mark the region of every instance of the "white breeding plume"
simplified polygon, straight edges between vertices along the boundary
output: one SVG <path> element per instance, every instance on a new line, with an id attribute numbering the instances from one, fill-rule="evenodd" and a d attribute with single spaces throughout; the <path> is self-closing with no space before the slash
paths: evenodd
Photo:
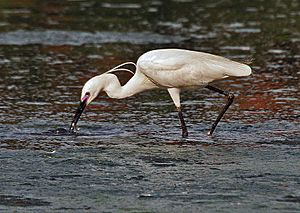
<path id="1" fill-rule="evenodd" d="M 228 97 L 228 101 L 220 113 L 213 125 L 208 134 L 211 135 L 226 111 L 233 101 L 234 97 L 232 93 L 222 90 L 210 85 L 211 82 L 232 76 L 238 77 L 251 75 L 251 68 L 247 65 L 233 61 L 223 57 L 207 53 L 181 49 L 160 49 L 147 52 L 140 56 L 136 64 L 132 62 L 126 62 L 100 75 L 94 77 L 86 82 L 82 90 L 80 105 L 76 112 L 69 131 L 76 131 L 76 125 L 85 107 L 95 99 L 101 91 L 106 92 L 109 97 L 119 99 L 128 97 L 144 91 L 158 88 L 167 89 L 178 111 L 178 114 L 181 122 L 182 136 L 186 137 L 188 133 L 183 117 L 181 109 L 180 96 L 180 90 L 187 88 L 191 88 L 204 87 L 224 95 Z M 134 75 L 123 87 L 115 74 L 111 74 L 117 71 L 125 71 L 130 72 Z M 132 64 L 136 66 L 135 73 L 123 67 L 128 64 Z"/>

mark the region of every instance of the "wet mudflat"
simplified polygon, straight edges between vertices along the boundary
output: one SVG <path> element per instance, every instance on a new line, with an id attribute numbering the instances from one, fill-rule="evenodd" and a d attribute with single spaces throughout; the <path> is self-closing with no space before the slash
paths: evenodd
<path id="1" fill-rule="evenodd" d="M 0 2 L 0 208 L 1 212 L 208 212 L 300 212 L 300 127 L 299 123 L 300 107 L 299 101 L 300 35 L 300 3 L 296 1 L 277 1 L 272 4 L 268 1 L 220 1 L 216 3 L 209 1 L 123 1 L 119 3 L 112 1 L 25 1 L 12 0 Z M 208 137 L 207 133 L 220 108 L 225 102 L 224 98 L 205 89 L 183 92 L 182 99 L 185 116 L 190 135 L 187 139 L 181 139 L 179 121 L 171 99 L 166 91 L 151 91 L 123 100 L 114 100 L 102 95 L 89 107 L 79 123 L 80 130 L 75 136 L 66 132 L 78 103 L 82 85 L 88 79 L 126 61 L 134 61 L 148 49 L 176 47 L 210 52 L 240 61 L 252 60 L 253 76 L 240 79 L 227 79 L 214 85 L 233 91 L 236 95 L 235 101 L 212 137 Z M 123 73 L 120 77 L 124 82 L 131 76 Z"/>

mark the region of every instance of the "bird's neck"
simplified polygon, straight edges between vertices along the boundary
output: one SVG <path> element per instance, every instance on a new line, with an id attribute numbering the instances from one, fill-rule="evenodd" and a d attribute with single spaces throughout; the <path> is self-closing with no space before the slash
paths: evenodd
<path id="1" fill-rule="evenodd" d="M 114 98 L 120 99 L 132 96 L 143 91 L 151 89 L 158 87 L 150 81 L 147 77 L 140 73 L 136 73 L 124 86 L 121 86 L 120 82 L 116 75 L 112 74 L 102 74 L 105 79 L 105 85 L 104 90 L 107 94 L 109 97 Z"/>

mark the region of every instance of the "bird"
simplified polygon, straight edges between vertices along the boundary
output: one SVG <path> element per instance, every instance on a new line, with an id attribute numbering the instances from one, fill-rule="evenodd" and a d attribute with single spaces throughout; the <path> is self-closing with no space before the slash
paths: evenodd
<path id="1" fill-rule="evenodd" d="M 182 137 L 187 137 L 188 133 L 181 106 L 180 95 L 181 91 L 188 89 L 206 88 L 227 97 L 227 102 L 223 107 L 209 130 L 208 135 L 212 135 L 222 117 L 233 102 L 235 96 L 232 92 L 224 90 L 212 85 L 213 82 L 230 77 L 243 77 L 251 75 L 252 70 L 249 65 L 231 60 L 227 58 L 209 53 L 191 50 L 190 49 L 156 49 L 146 52 L 139 57 L 136 63 L 132 62 L 126 62 L 115 67 L 102 74 L 93 77 L 86 82 L 82 89 L 81 94 L 79 107 L 76 111 L 70 127 L 69 131 L 73 133 L 77 131 L 77 123 L 82 113 L 89 104 L 103 91 L 111 98 L 120 99 L 126 98 L 137 94 L 144 91 L 156 89 L 163 89 L 167 90 L 177 110 L 181 128 Z M 121 71 L 129 72 L 133 75 L 128 82 L 122 86 L 118 78 L 114 73 Z M 135 72 L 125 68 L 128 64 L 135 66 Z"/>

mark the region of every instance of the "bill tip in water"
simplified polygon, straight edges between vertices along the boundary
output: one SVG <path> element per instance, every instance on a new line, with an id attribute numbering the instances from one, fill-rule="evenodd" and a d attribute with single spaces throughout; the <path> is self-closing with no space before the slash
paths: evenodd
<path id="1" fill-rule="evenodd" d="M 76 133 L 77 130 L 75 122 L 72 122 L 72 123 L 69 130 L 71 133 Z"/>

